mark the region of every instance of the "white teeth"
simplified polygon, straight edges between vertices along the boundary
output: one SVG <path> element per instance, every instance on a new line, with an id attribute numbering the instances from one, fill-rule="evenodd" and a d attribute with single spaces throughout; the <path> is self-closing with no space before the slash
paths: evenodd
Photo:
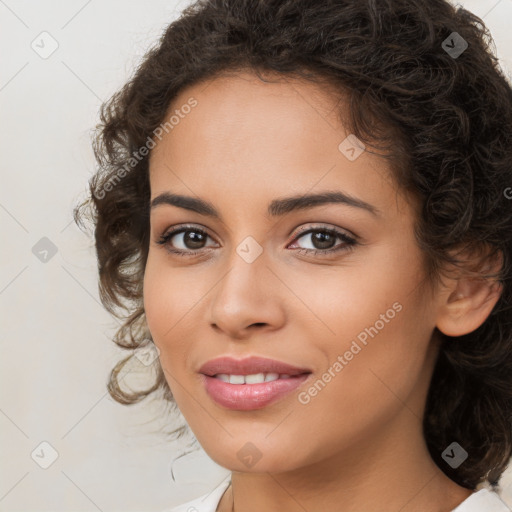
<path id="1" fill-rule="evenodd" d="M 257 373 L 259 374 L 255 374 L 247 375 L 245 377 L 245 383 L 248 384 L 254 384 L 263 383 L 265 380 L 265 374 L 263 373 Z"/>
<path id="2" fill-rule="evenodd" d="M 268 373 L 257 373 L 259 374 L 242 375 L 238 375 L 218 374 L 214 377 L 231 384 L 257 384 L 266 382 L 270 382 L 276 380 L 280 378 L 285 379 L 292 377 L 288 374 Z"/>

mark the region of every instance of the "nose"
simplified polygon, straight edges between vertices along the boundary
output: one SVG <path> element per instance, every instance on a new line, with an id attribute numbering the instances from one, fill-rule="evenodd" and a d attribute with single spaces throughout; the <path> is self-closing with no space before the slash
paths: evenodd
<path id="1" fill-rule="evenodd" d="M 268 266 L 268 261 L 263 252 L 255 261 L 249 263 L 234 252 L 234 256 L 230 260 L 230 265 L 228 270 L 213 289 L 210 310 L 210 324 L 213 329 L 235 339 L 243 339 L 248 337 L 256 330 L 273 330 L 281 328 L 285 320 L 284 301 L 283 295 L 287 290 Z"/>

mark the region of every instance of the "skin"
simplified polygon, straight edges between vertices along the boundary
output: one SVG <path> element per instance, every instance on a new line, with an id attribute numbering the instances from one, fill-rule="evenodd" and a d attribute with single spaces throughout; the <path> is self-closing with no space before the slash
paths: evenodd
<path id="1" fill-rule="evenodd" d="M 438 349 L 435 327 L 452 336 L 469 333 L 483 323 L 499 298 L 499 289 L 491 283 L 451 278 L 434 290 L 425 282 L 424 258 L 414 239 L 413 227 L 419 206 L 395 185 L 388 162 L 367 150 L 352 162 L 337 148 L 349 133 L 334 114 L 340 100 L 324 86 L 290 79 L 266 84 L 247 71 L 220 77 L 186 88 L 174 101 L 169 111 L 183 106 L 192 95 L 199 104 L 157 143 L 150 156 L 151 200 L 166 191 L 201 198 L 215 205 L 222 217 L 222 221 L 172 205 L 161 205 L 151 210 L 151 239 L 144 281 L 144 303 L 148 325 L 160 353 L 161 364 L 175 400 L 202 447 L 215 462 L 232 471 L 232 485 L 224 494 L 217 511 L 259 512 L 263 510 L 344 512 L 387 511 L 449 512 L 472 493 L 446 477 L 429 456 L 421 427 L 426 397 Z M 206 393 L 198 370 L 207 360 L 226 354 L 239 359 L 251 355 L 273 358 L 313 370 L 313 377 L 299 391 L 309 388 L 347 350 L 360 332 L 376 323 L 397 301 L 403 307 L 307 405 L 299 402 L 296 391 L 276 403 L 255 411 L 231 411 L 216 404 Z M 274 218 L 267 216 L 267 204 L 276 198 L 323 191 L 342 191 L 373 205 L 381 214 L 342 204 L 328 204 Z M 296 235 L 299 227 L 333 228 L 358 238 L 357 246 L 329 255 L 297 254 L 297 248 L 325 249 L 344 244 L 337 237 L 332 244 L 316 245 L 310 234 Z M 209 235 L 201 245 L 187 245 L 180 233 L 167 244 L 183 251 L 199 250 L 199 256 L 177 256 L 156 243 L 170 228 L 189 222 Z M 248 264 L 235 249 L 249 235 L 264 250 L 254 262 Z M 249 441 L 257 448 L 262 458 L 250 468 L 236 454 Z"/>

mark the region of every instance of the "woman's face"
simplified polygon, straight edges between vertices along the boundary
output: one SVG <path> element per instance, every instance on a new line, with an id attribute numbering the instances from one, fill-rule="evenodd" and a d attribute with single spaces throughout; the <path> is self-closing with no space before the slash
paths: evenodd
<path id="1" fill-rule="evenodd" d="M 400 442 L 421 435 L 421 418 L 436 353 L 431 339 L 436 322 L 434 302 L 424 282 L 423 257 L 414 240 L 413 225 L 416 212 L 395 186 L 387 161 L 358 148 L 336 118 L 337 100 L 318 85 L 296 81 L 265 83 L 249 73 L 198 84 L 183 91 L 171 106 L 177 116 L 150 155 L 151 201 L 163 194 L 175 194 L 208 203 L 218 217 L 162 201 L 151 209 L 150 246 L 144 281 L 144 302 L 148 326 L 160 353 L 161 364 L 175 400 L 201 445 L 216 463 L 235 471 L 289 471 L 342 454 L 354 464 L 363 446 L 368 453 L 386 437 Z M 261 402 L 235 399 L 242 386 L 279 387 L 286 378 L 276 385 L 223 383 L 220 379 L 199 373 L 205 362 L 226 355 L 238 360 L 254 356 L 280 361 L 311 372 L 295 382 L 295 389 L 277 397 L 260 392 Z M 303 204 L 299 201 L 275 207 L 276 201 L 332 192 L 354 201 Z M 185 225 L 188 230 L 168 237 L 166 246 L 157 243 L 167 232 Z M 216 401 L 206 389 L 206 380 L 225 397 Z"/>

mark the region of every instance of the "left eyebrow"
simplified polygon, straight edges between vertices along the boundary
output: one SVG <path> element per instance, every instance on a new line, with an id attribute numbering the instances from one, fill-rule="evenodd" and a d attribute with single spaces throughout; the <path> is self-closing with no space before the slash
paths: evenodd
<path id="1" fill-rule="evenodd" d="M 374 206 L 360 199 L 340 191 L 326 191 L 317 194 L 297 195 L 273 200 L 269 203 L 267 211 L 269 216 L 274 217 L 282 216 L 293 211 L 308 209 L 328 204 L 344 204 L 353 207 L 366 210 L 376 217 L 381 215 L 380 210 Z M 202 215 L 208 216 L 222 221 L 222 217 L 215 207 L 209 202 L 199 198 L 164 192 L 153 199 L 150 206 L 151 210 L 162 204 L 167 204 L 193 211 Z"/>

